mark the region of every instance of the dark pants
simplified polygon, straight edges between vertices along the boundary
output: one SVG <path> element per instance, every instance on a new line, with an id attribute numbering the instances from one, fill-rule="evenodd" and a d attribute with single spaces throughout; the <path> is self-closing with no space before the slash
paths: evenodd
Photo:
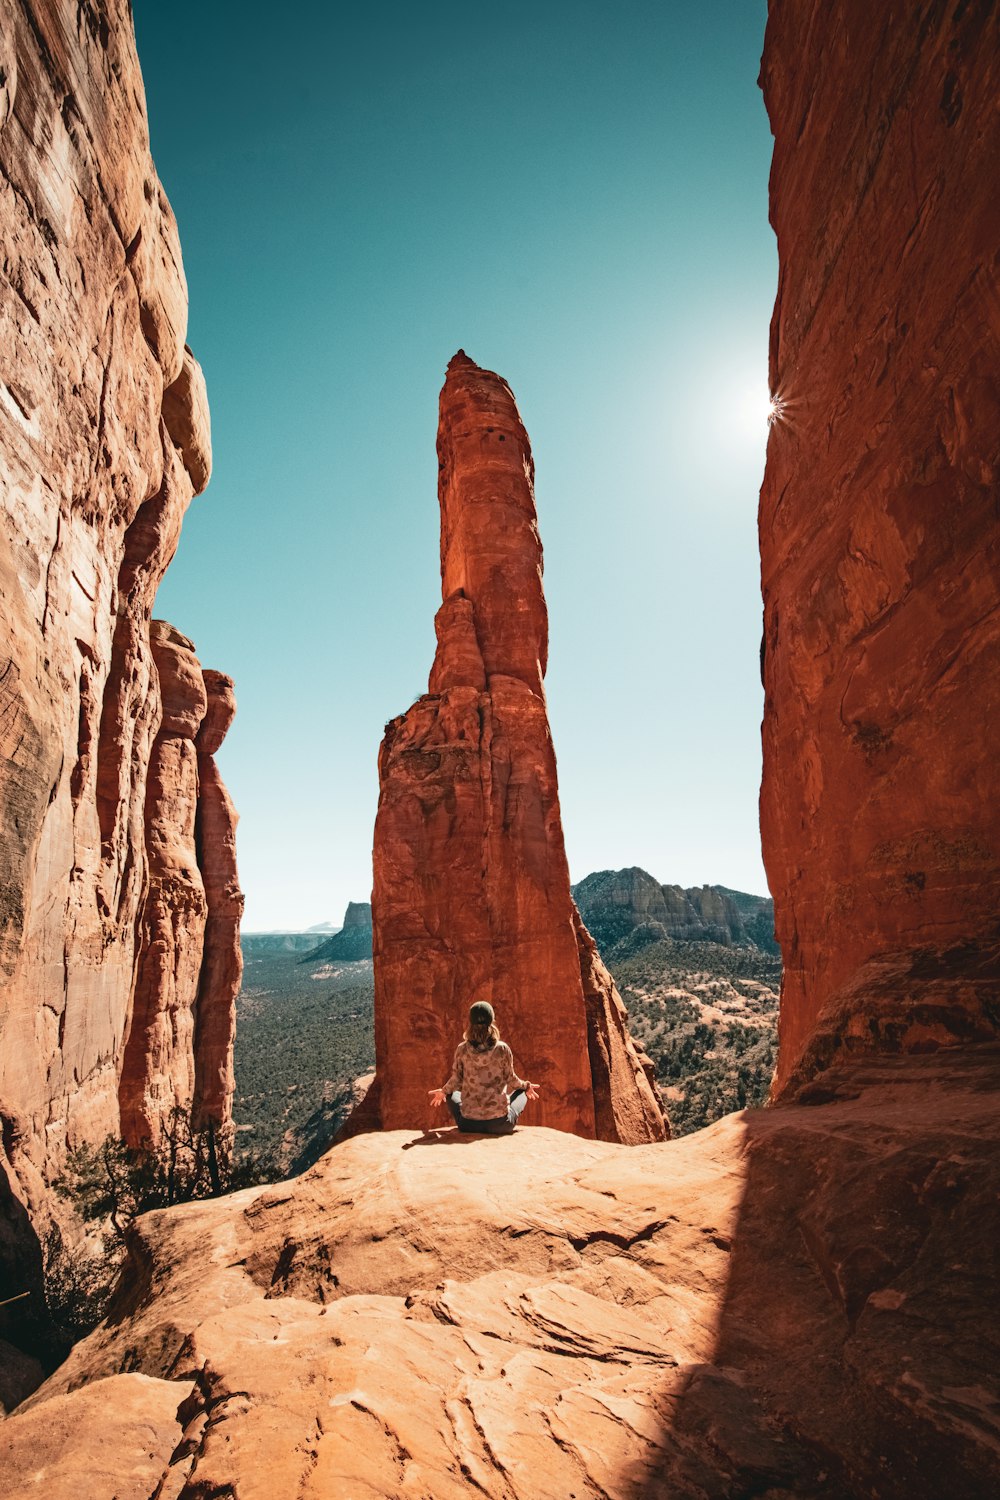
<path id="1" fill-rule="evenodd" d="M 461 1095 L 458 1091 L 446 1096 L 446 1101 L 459 1130 L 465 1133 L 477 1133 L 493 1135 L 508 1134 L 512 1132 L 527 1102 L 526 1090 L 518 1089 L 510 1096 L 508 1113 L 504 1116 L 493 1119 L 468 1119 L 461 1114 Z"/>

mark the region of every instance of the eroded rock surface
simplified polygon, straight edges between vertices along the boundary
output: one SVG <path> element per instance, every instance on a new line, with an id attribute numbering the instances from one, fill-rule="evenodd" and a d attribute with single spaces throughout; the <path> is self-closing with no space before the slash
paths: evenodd
<path id="1" fill-rule="evenodd" d="M 150 156 L 144 97 L 127 0 L 81 5 L 68 0 L 0 0 L 0 225 L 4 248 L 0 293 L 0 791 L 0 1168 L 0 1238 L 11 1255 L 12 1292 L 33 1281 L 37 1248 L 30 1219 L 44 1229 L 50 1180 L 69 1146 L 117 1132 L 126 1037 L 134 1054 L 127 1073 L 150 1084 L 145 1104 L 126 1081 L 130 1136 L 146 1127 L 157 1096 L 189 1103 L 196 1073 L 190 1057 L 190 1005 L 175 1002 L 177 989 L 198 983 L 206 899 L 192 854 L 198 762 L 193 739 L 206 705 L 200 670 L 167 636 L 151 641 L 150 622 L 157 587 L 174 554 L 185 509 L 212 469 L 209 418 L 202 373 L 186 344 L 187 296 L 176 226 Z M 22 1313 L 0 1309 L 0 1336 L 15 1337 Z M 212 1109 L 229 1110 L 215 1085 Z"/>
<path id="2" fill-rule="evenodd" d="M 195 1010 L 194 1058 L 195 1062 L 194 1116 L 197 1126 L 212 1122 L 228 1133 L 235 1084 L 233 1062 L 237 1000 L 242 980 L 243 960 L 240 937 L 244 900 L 239 883 L 236 856 L 236 832 L 239 817 L 213 758 L 235 717 L 236 705 L 233 679 L 209 668 L 203 674 L 208 708 L 195 741 L 198 758 L 198 806 L 196 842 L 207 907 L 203 952 Z"/>
<path id="3" fill-rule="evenodd" d="M 153 620 L 150 635 L 162 702 L 162 721 L 153 746 L 147 780 L 145 820 L 148 885 L 138 933 L 135 987 L 119 1085 L 121 1135 L 130 1145 L 157 1144 L 174 1108 L 194 1111 L 197 1123 L 213 1122 L 223 1133 L 229 1130 L 234 1079 L 232 1062 L 236 999 L 243 969 L 238 934 L 243 902 L 236 869 L 235 836 L 237 816 L 213 759 L 236 712 L 232 680 L 214 671 L 203 672 L 191 642 L 166 622 Z"/>
<path id="4" fill-rule="evenodd" d="M 446 1079 L 472 1000 L 492 1000 L 521 1075 L 539 1083 L 541 1094 L 524 1119 L 581 1134 L 634 1142 L 662 1139 L 666 1128 L 649 1063 L 631 1043 L 623 1006 L 573 907 L 560 820 L 555 759 L 542 685 L 547 657 L 547 623 L 530 445 L 509 386 L 460 352 L 451 362 L 441 397 L 438 443 L 443 603 L 436 617 L 437 649 L 427 694 L 387 726 L 379 756 L 380 798 L 375 832 L 373 905 L 375 990 L 376 1079 L 367 1104 L 349 1129 L 379 1121 L 385 1129 L 432 1123 L 426 1092 Z"/>
<path id="5" fill-rule="evenodd" d="M 540 1128 L 500 1139 L 373 1132 L 340 1145 L 296 1181 L 146 1216 L 134 1229 L 129 1271 L 109 1323 L 86 1340 L 24 1410 L 0 1426 L 8 1500 L 28 1495 L 43 1454 L 63 1473 L 88 1473 L 113 1443 L 120 1473 L 156 1454 L 167 1494 L 411 1497 L 552 1500 L 597 1493 L 616 1499 L 758 1495 L 889 1500 L 979 1500 L 1000 1482 L 997 1257 L 992 1208 L 998 1185 L 997 1048 L 855 1063 L 828 1075 L 827 1102 L 734 1115 L 682 1141 L 628 1148 Z M 95 1403 L 107 1378 L 139 1382 L 128 1404 Z M 148 1410 L 149 1442 L 121 1428 Z M 45 1410 L 60 1418 L 59 1448 L 46 1439 Z M 175 1424 L 158 1427 L 174 1392 Z"/>
<path id="6" fill-rule="evenodd" d="M 1000 201 L 994 187 L 1000 148 L 1000 18 L 992 5 L 918 5 L 904 17 L 858 0 L 832 4 L 772 5 L 761 77 L 775 141 L 770 192 L 780 260 L 779 290 L 772 323 L 770 379 L 781 408 L 771 432 L 759 519 L 765 604 L 763 841 L 784 963 L 778 1086 L 835 1055 L 863 1048 L 926 1048 L 995 1034 L 1000 1007 L 995 958 L 1000 897 L 1000 801 L 996 779 L 1000 667 L 1000 382 L 998 378 Z M 866 965 L 882 978 L 878 1006 L 869 1000 Z M 892 968 L 906 980 L 892 993 L 883 980 Z M 808 1054 L 817 1029 L 825 1033 L 819 1054 Z"/>

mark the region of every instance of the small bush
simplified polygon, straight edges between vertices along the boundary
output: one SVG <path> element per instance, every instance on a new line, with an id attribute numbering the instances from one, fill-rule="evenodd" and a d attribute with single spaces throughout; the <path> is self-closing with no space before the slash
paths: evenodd
<path id="1" fill-rule="evenodd" d="M 226 1138 L 221 1138 L 213 1124 L 195 1128 L 187 1110 L 173 1109 L 157 1148 L 133 1149 L 111 1134 L 99 1145 L 83 1144 L 69 1154 L 64 1171 L 52 1184 L 84 1223 L 101 1227 L 85 1235 L 80 1243 L 69 1244 L 58 1227 L 51 1231 L 44 1245 L 46 1300 L 58 1330 L 73 1343 L 94 1329 L 105 1316 L 115 1282 L 125 1258 L 125 1234 L 130 1223 L 139 1215 L 158 1208 L 211 1197 L 274 1179 L 273 1168 L 255 1153 L 233 1153 Z"/>
<path id="2" fill-rule="evenodd" d="M 45 1276 L 45 1299 L 58 1335 L 71 1345 L 90 1333 L 106 1316 L 114 1285 L 125 1258 L 124 1241 L 119 1235 L 87 1235 L 80 1244 L 67 1244 L 60 1229 L 54 1226 L 42 1245 Z"/>

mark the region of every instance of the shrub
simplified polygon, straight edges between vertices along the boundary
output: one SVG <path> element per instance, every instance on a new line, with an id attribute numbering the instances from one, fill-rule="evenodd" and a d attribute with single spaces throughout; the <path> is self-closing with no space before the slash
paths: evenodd
<path id="1" fill-rule="evenodd" d="M 85 1223 L 101 1227 L 85 1235 L 80 1243 L 69 1243 L 59 1228 L 52 1229 L 43 1246 L 48 1306 L 59 1331 L 73 1343 L 91 1331 L 105 1316 L 117 1276 L 125 1258 L 125 1233 L 136 1216 L 154 1209 L 214 1196 L 274 1179 L 274 1171 L 255 1153 L 234 1153 L 212 1123 L 195 1128 L 188 1112 L 177 1107 L 171 1112 L 158 1147 L 133 1149 L 111 1134 L 98 1145 L 84 1143 L 68 1155 L 65 1169 L 52 1185 Z"/>

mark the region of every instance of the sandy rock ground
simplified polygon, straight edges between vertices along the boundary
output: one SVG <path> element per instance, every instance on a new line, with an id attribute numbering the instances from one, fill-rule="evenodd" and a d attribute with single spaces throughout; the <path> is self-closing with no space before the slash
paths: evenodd
<path id="1" fill-rule="evenodd" d="M 6 1500 L 84 1492 L 119 1500 L 301 1497 L 541 1500 L 594 1497 L 984 1496 L 1000 1487 L 1000 1393 L 997 1380 L 997 1049 L 989 1046 L 922 1057 L 869 1059 L 824 1075 L 797 1104 L 733 1115 L 685 1139 L 631 1149 L 535 1127 L 498 1139 L 398 1132 L 360 1136 L 334 1148 L 300 1179 L 147 1216 L 135 1226 L 129 1265 L 110 1318 L 0 1430 L 0 1492 Z"/>

